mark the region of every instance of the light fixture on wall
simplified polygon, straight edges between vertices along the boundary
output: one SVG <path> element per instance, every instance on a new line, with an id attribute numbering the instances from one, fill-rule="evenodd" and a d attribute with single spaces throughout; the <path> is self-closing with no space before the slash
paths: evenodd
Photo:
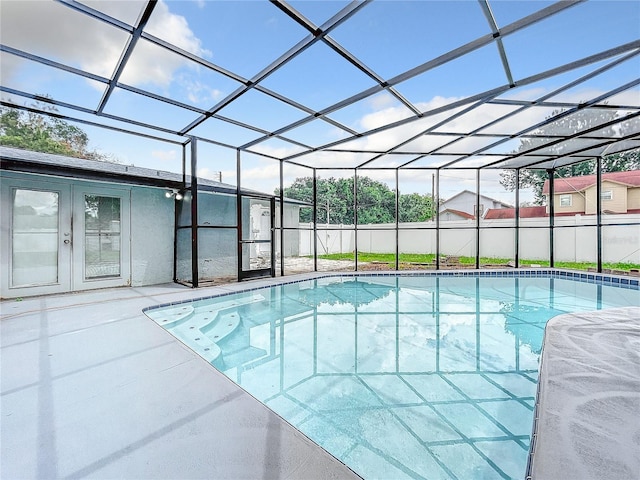
<path id="1" fill-rule="evenodd" d="M 183 195 L 177 190 L 175 189 L 173 189 L 166 192 L 165 195 L 168 198 L 175 197 L 176 200 L 181 200 L 183 199 Z"/>

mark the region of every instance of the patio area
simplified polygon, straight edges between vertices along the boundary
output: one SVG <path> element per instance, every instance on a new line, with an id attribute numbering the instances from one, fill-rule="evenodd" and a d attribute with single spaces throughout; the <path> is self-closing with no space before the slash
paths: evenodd
<path id="1" fill-rule="evenodd" d="M 360 478 L 350 470 L 241 389 L 144 315 L 141 309 L 152 305 L 245 288 L 247 283 L 195 290 L 174 284 L 149 287 L 108 289 L 89 292 L 3 301 L 0 328 L 2 365 L 1 374 L 2 417 L 0 472 L 1 478 L 248 478 Z M 256 285 L 270 282 L 254 281 Z"/>
<path id="2" fill-rule="evenodd" d="M 276 0 L 259 2 L 144 0 L 114 1 L 58 0 L 33 2 L 0 1 L 0 218 L 0 447 L 0 480 L 69 478 L 342 479 L 389 475 L 369 461 L 373 474 L 357 474 L 142 313 L 148 307 L 336 273 L 383 275 L 396 271 L 453 276 L 508 274 L 536 277 L 543 269 L 578 272 L 603 286 L 624 285 L 637 294 L 640 255 L 640 1 L 462 2 L 356 0 L 345 2 Z M 631 428 L 638 425 L 638 294 L 624 335 L 613 336 L 607 350 L 627 354 L 612 358 L 592 347 L 559 346 L 555 351 L 587 356 L 569 375 L 617 369 L 622 357 L 633 402 L 619 424 Z M 590 436 L 557 436 L 549 426 L 535 440 L 539 477 L 572 480 L 562 446 L 596 444 Z M 601 453 L 619 454 L 617 432 L 605 431 L 611 404 L 593 402 L 574 423 L 603 426 Z M 568 363 L 557 353 L 540 382 L 545 388 Z M 467 337 L 451 335 L 451 344 L 481 346 L 479 327 Z M 587 474 L 605 471 L 605 454 L 596 469 L 580 456 L 569 458 Z M 445 338 L 439 329 L 412 335 L 428 346 Z M 569 343 L 582 336 L 558 321 L 557 334 Z M 568 425 L 548 416 L 555 404 L 547 400 L 536 408 L 554 425 Z M 479 326 L 482 313 L 479 281 L 472 291 Z M 640 434 L 636 428 L 621 443 L 638 449 Z M 530 436 L 528 426 L 516 445 L 524 456 Z M 621 383 L 602 375 L 606 396 Z M 399 441 L 400 455 L 420 459 Z M 386 424 L 376 439 L 390 444 Z M 449 471 L 449 478 L 485 478 Z M 330 331 L 342 338 L 344 323 Z M 587 300 L 602 304 L 598 291 Z M 499 478 L 516 477 L 496 468 Z M 578 393 L 596 390 L 581 383 Z M 473 464 L 455 453 L 465 468 Z M 496 436 L 481 434 L 477 443 Z"/>

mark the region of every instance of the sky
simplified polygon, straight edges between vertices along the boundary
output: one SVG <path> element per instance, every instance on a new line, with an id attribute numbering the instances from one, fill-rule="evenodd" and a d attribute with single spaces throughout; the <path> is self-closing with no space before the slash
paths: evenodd
<path id="1" fill-rule="evenodd" d="M 307 37 L 307 31 L 267 1 L 184 0 L 159 2 L 144 31 L 233 73 L 232 78 L 207 69 L 140 38 L 120 78 L 122 83 L 179 101 L 196 109 L 209 109 Z M 384 0 L 371 2 L 330 33 L 330 38 L 361 60 L 378 76 L 387 80 L 492 31 L 478 1 L 415 1 Z M 640 1 L 594 1 L 580 4 L 502 39 L 515 82 L 640 37 Z M 3 44 L 110 79 L 129 39 L 126 33 L 50 0 L 1 1 L 1 39 Z M 376 85 L 374 81 L 320 41 L 260 82 L 265 87 L 317 111 Z M 424 113 L 508 82 L 494 42 L 469 54 L 397 84 L 397 91 Z M 42 65 L 32 65 L 4 51 L 0 58 L 3 85 L 95 109 L 104 93 L 105 84 Z M 121 163 L 171 171 L 181 171 L 182 147 L 84 125 L 91 140 L 91 147 L 117 158 Z M 198 118 L 198 113 L 156 101 L 116 87 L 104 112 L 108 114 L 128 117 L 176 132 Z M 308 113 L 253 89 L 219 111 L 219 115 L 270 131 L 306 117 Z M 329 118 L 359 133 L 411 116 L 412 112 L 388 92 L 381 92 L 330 113 Z M 638 77 L 640 65 L 637 57 L 562 94 L 552 100 L 574 102 L 587 100 Z M 437 114 L 410 125 L 388 130 L 340 145 L 344 149 L 386 150 L 442 120 Z M 215 178 L 221 170 L 223 181 L 236 184 L 236 150 L 198 142 L 199 175 Z M 270 193 L 279 185 L 279 163 L 254 154 L 243 154 L 242 186 Z M 600 62 L 504 92 L 499 98 L 534 100 L 606 63 Z M 252 130 L 211 118 L 190 133 L 240 146 L 261 136 Z M 347 132 L 329 123 L 315 120 L 284 134 L 289 138 L 315 147 L 347 137 Z M 470 131 L 515 109 L 509 105 L 486 105 L 441 127 L 438 131 L 459 133 L 461 138 Z M 490 3 L 496 23 L 501 28 L 553 2 L 499 0 Z M 82 1 L 128 25 L 135 25 L 144 1 Z M 348 4 L 340 1 L 294 1 L 290 4 L 318 27 Z M 323 152 L 295 159 L 305 165 L 354 167 L 373 155 Z M 548 116 L 551 110 L 540 106 L 490 128 L 486 133 L 513 133 Z M 441 171 L 441 196 L 448 197 L 463 189 L 475 190 L 475 172 Z M 430 192 L 432 171 L 400 173 L 400 192 Z M 500 186 L 498 172 L 482 171 L 482 194 L 513 204 L 515 196 Z M 299 152 L 300 146 L 273 138 L 252 147 L 254 151 L 281 158 Z M 433 134 L 420 137 L 401 149 L 407 152 L 443 146 L 450 138 Z M 406 155 L 392 155 L 370 163 L 371 167 L 395 166 L 412 158 Z M 615 103 L 640 106 L 638 87 L 619 94 Z M 285 166 L 285 185 L 298 176 L 312 175 L 309 168 Z M 395 171 L 372 170 L 370 176 L 395 187 Z M 461 139 L 472 149 L 493 143 L 498 137 Z M 503 155 L 517 148 L 517 141 L 501 144 L 494 153 Z M 60 108 L 60 112 L 89 119 L 87 115 Z M 322 176 L 344 176 L 352 172 L 322 172 Z M 104 117 L 106 123 L 121 125 Z"/>

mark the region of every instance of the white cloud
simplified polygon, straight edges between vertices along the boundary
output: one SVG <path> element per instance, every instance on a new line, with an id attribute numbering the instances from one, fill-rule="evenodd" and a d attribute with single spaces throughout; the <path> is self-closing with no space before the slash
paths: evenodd
<path id="1" fill-rule="evenodd" d="M 250 182 L 258 182 L 258 185 L 262 184 L 262 185 L 274 183 L 275 179 L 279 184 L 279 162 L 275 161 L 271 161 L 258 166 L 242 169 L 241 176 L 243 186 Z"/>
<path id="2" fill-rule="evenodd" d="M 126 34 L 101 22 L 90 18 L 52 1 L 31 2 L 27 1 L 4 1 L 0 3 L 2 18 L 2 39 L 3 43 L 31 53 L 53 59 L 107 77 L 111 75 L 126 43 Z M 15 73 L 8 69 L 3 67 L 3 76 Z"/>
<path id="3" fill-rule="evenodd" d="M 187 21 L 183 16 L 171 13 L 166 3 L 159 1 L 147 25 L 145 30 L 152 35 L 162 38 L 170 43 L 194 54 L 199 55 L 210 55 L 210 53 L 203 49 L 201 40 L 197 38 L 190 28 Z"/>
<path id="4" fill-rule="evenodd" d="M 197 169 L 197 174 L 199 178 L 204 178 L 209 179 L 215 181 L 220 181 L 221 172 L 222 174 L 223 183 L 225 178 L 230 179 L 235 177 L 235 171 L 232 177 L 231 172 L 226 172 L 227 174 L 225 176 L 225 172 L 215 171 L 205 167 Z M 231 183 L 236 183 L 234 182 L 228 182 Z"/>
<path id="5" fill-rule="evenodd" d="M 166 88 L 176 79 L 183 86 L 193 98 L 202 99 L 193 92 L 201 93 L 206 92 L 204 100 L 208 99 L 216 91 L 199 86 L 197 81 L 191 80 L 184 76 L 176 76 L 176 72 L 181 68 L 191 64 L 187 60 L 147 41 L 140 40 L 135 47 L 134 52 L 123 73 L 121 80 L 132 85 L 153 84 Z M 166 3 L 159 1 L 145 29 L 149 33 L 198 56 L 207 57 L 211 55 L 209 51 L 203 48 L 201 40 L 196 37 L 183 16 L 171 13 Z"/>
<path id="6" fill-rule="evenodd" d="M 197 104 L 202 104 L 209 105 L 222 97 L 223 93 L 222 91 L 211 87 L 206 84 L 187 75 L 180 75 L 176 81 L 183 87 L 190 102 Z"/>
<path id="7" fill-rule="evenodd" d="M 127 43 L 128 34 L 53 1 L 0 1 L 2 19 L 2 41 L 7 45 L 70 65 L 110 79 Z M 176 72 L 188 64 L 187 60 L 141 39 L 137 44 L 121 80 L 132 85 L 154 84 L 166 88 L 177 79 Z M 210 55 L 190 28 L 185 18 L 170 12 L 166 3 L 159 1 L 147 26 L 147 31 L 197 55 L 205 57 Z M 109 2 L 109 14 L 117 18 L 131 18 L 131 12 L 134 7 L 139 11 L 143 2 Z M 221 94 L 214 89 L 198 86 L 197 82 L 184 87 L 195 97 L 204 93 L 204 100 L 214 99 Z M 2 74 L 8 79 L 21 67 L 21 63 L 3 60 Z"/>
<path id="8" fill-rule="evenodd" d="M 385 108 L 389 107 L 397 102 L 392 95 L 385 91 L 384 91 L 370 97 L 366 100 L 368 105 L 375 111 Z"/>
<path id="9" fill-rule="evenodd" d="M 174 161 L 178 159 L 178 154 L 176 150 L 152 150 L 151 155 L 154 159 L 156 159 L 163 161 Z"/>
<path id="10" fill-rule="evenodd" d="M 281 158 L 298 153 L 305 150 L 304 148 L 296 145 L 286 146 L 280 146 L 276 147 L 268 144 L 268 141 L 258 144 L 251 148 L 252 151 L 266 155 L 272 156 L 277 158 Z"/>

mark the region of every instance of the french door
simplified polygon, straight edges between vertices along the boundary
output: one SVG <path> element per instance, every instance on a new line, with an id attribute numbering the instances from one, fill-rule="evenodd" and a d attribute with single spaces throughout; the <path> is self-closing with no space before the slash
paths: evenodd
<path id="1" fill-rule="evenodd" d="M 129 245 L 130 193 L 125 189 L 95 187 L 78 182 L 50 181 L 43 182 L 23 179 L 13 179 L 4 177 L 3 181 L 2 202 L 2 214 L 10 227 L 3 233 L 3 243 L 9 247 L 3 249 L 2 264 L 7 266 L 2 281 L 2 297 L 12 297 L 54 293 L 126 285 L 130 283 L 130 249 Z"/>

